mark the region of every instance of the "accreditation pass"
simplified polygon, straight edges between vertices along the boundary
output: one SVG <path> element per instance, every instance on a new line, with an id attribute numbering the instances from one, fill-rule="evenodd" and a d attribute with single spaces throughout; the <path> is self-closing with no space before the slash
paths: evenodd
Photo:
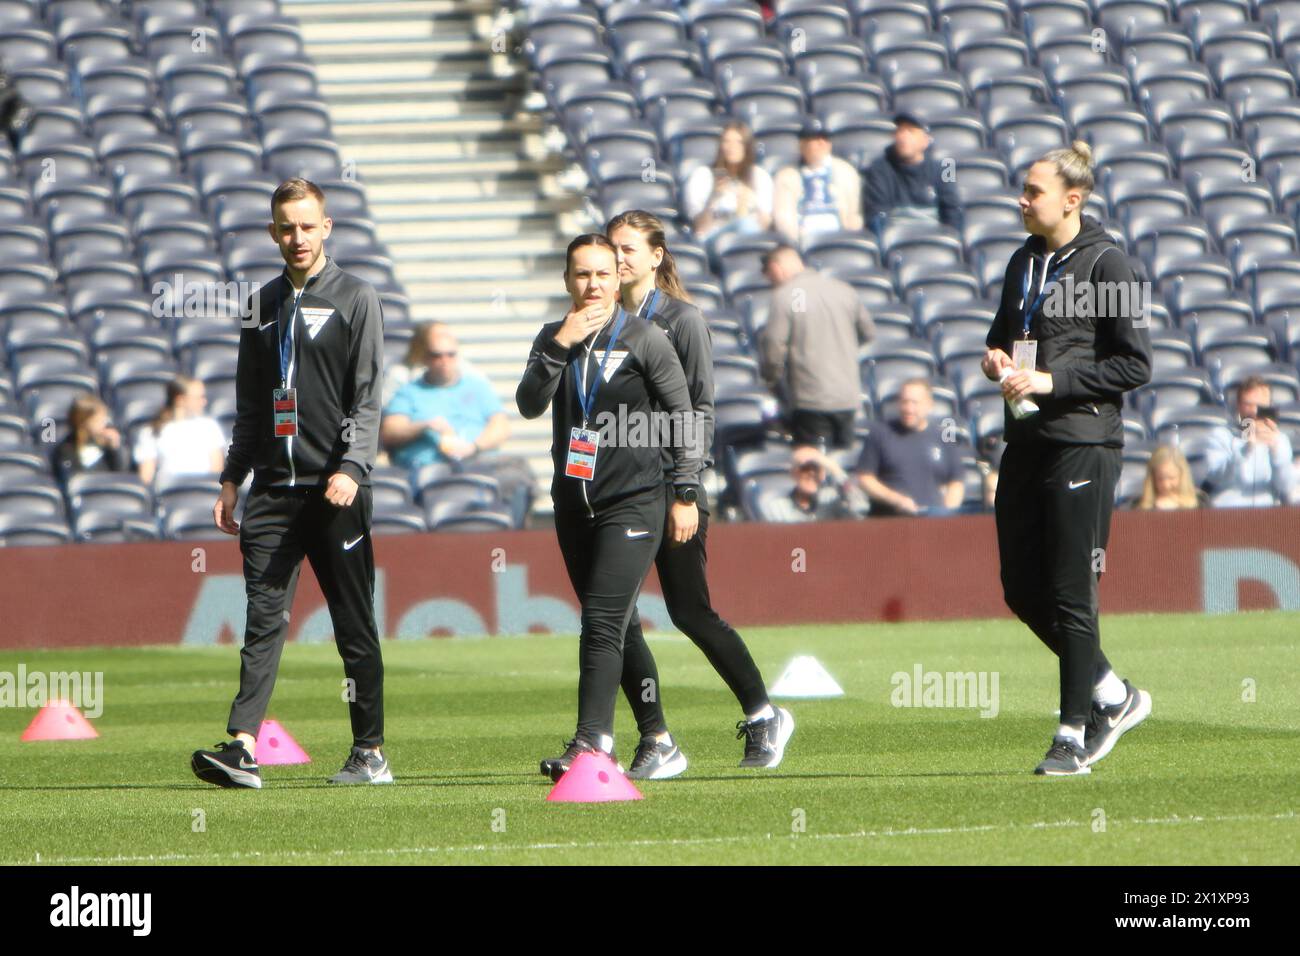
<path id="1" fill-rule="evenodd" d="M 565 470 L 565 475 L 588 481 L 593 480 L 595 463 L 600 439 L 599 431 L 573 427 L 571 431 Z"/>
<path id="2" fill-rule="evenodd" d="M 1029 338 L 1013 341 L 1012 363 L 1016 370 L 1032 371 L 1036 370 L 1036 361 L 1037 341 Z"/>
<path id="3" fill-rule="evenodd" d="M 274 436 L 278 437 L 295 436 L 297 432 L 297 421 L 296 388 L 273 389 Z"/>

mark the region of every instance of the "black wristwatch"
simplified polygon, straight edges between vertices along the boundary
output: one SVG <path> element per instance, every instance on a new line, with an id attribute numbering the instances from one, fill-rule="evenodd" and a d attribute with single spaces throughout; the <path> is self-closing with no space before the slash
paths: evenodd
<path id="1" fill-rule="evenodd" d="M 692 505 L 696 503 L 698 499 L 698 492 L 696 486 L 674 486 L 675 499 L 679 502 Z"/>

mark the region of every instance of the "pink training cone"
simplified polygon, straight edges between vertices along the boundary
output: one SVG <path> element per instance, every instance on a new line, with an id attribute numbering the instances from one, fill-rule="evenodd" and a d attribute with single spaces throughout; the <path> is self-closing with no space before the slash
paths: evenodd
<path id="1" fill-rule="evenodd" d="M 570 768 L 553 787 L 547 797 L 547 801 L 580 803 L 642 800 L 643 796 L 606 754 L 598 751 L 582 753 L 575 758 Z"/>
<path id="2" fill-rule="evenodd" d="M 69 702 L 64 700 L 52 700 L 42 706 L 36 716 L 21 736 L 21 741 L 91 739 L 100 735 L 81 712 Z"/>
<path id="3" fill-rule="evenodd" d="M 277 720 L 268 719 L 262 722 L 256 740 L 255 759 L 259 766 L 300 764 L 311 763 L 310 757 Z"/>

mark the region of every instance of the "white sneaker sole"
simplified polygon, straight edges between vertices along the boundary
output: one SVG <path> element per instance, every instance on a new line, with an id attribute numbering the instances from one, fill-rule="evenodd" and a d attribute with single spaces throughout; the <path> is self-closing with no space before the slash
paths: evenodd
<path id="1" fill-rule="evenodd" d="M 1130 730 L 1137 726 L 1150 715 L 1152 708 L 1152 700 L 1150 695 L 1147 691 L 1138 689 L 1138 705 L 1120 722 L 1114 733 L 1110 735 L 1106 743 L 1099 752 L 1087 761 L 1089 767 L 1099 761 L 1109 754 L 1121 737 Z"/>
<path id="2" fill-rule="evenodd" d="M 1063 776 L 1086 775 L 1091 774 L 1091 767 L 1085 763 L 1079 769 L 1068 771 L 1060 771 L 1046 770 L 1036 774 L 1043 776 Z"/>
<path id="3" fill-rule="evenodd" d="M 201 756 L 214 769 L 225 775 L 234 785 L 246 788 L 257 789 L 262 789 L 262 780 L 260 776 L 236 768 L 232 768 L 206 755 Z M 211 783 L 215 782 L 201 777 L 199 778 Z M 214 785 L 221 786 L 220 782 Z"/>
<path id="4" fill-rule="evenodd" d="M 393 783 L 394 779 L 389 768 L 385 766 L 384 770 L 379 774 L 365 781 L 357 780 L 341 780 L 334 778 L 329 778 L 328 782 L 337 785 L 387 784 Z"/>

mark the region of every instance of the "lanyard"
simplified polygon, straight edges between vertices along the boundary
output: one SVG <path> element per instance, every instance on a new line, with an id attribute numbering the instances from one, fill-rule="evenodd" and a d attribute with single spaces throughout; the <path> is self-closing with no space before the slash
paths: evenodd
<path id="1" fill-rule="evenodd" d="M 581 369 L 581 378 L 576 380 L 579 403 L 583 413 L 583 427 L 585 428 L 595 404 L 596 395 L 604 374 L 607 362 L 625 322 L 627 314 L 619 305 L 614 327 L 599 367 L 599 373 L 592 383 L 589 391 L 586 390 L 586 371 L 591 348 L 586 349 L 581 359 L 575 359 L 575 364 L 580 363 Z"/>
<path id="2" fill-rule="evenodd" d="M 282 376 L 282 388 L 288 388 L 288 372 L 291 362 L 291 358 L 293 349 L 294 331 L 300 300 L 305 291 L 306 284 L 295 296 L 293 309 L 286 334 L 280 336 L 280 364 Z"/>
<path id="3" fill-rule="evenodd" d="M 660 297 L 660 289 L 654 288 L 643 301 L 642 308 L 638 310 L 638 315 L 647 320 L 652 319 Z M 640 314 L 644 311 L 644 315 Z"/>
<path id="4" fill-rule="evenodd" d="M 1028 338 L 1033 314 L 1040 307 L 1048 292 L 1048 286 L 1059 277 L 1063 270 L 1064 262 L 1070 257 L 1068 255 L 1059 262 L 1050 274 L 1045 275 L 1039 292 L 1027 309 L 1022 312 L 1023 330 L 1023 337 Z M 1030 268 L 1026 270 L 1022 280 L 1022 304 L 1029 301 L 1030 279 L 1033 261 L 1031 256 Z"/>

